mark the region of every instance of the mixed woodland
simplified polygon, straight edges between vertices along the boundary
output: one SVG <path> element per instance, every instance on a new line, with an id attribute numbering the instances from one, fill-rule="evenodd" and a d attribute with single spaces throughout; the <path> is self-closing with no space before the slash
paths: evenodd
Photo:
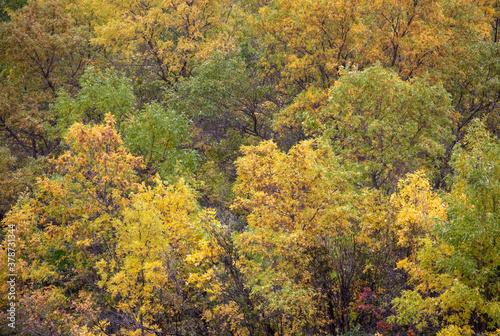
<path id="1" fill-rule="evenodd" d="M 500 336 L 500 0 L 5 0 L 0 11 L 0 335 L 184 335 L 264 336 L 303 335 L 357 336 L 383 335 Z M 16 329 L 7 325 L 9 257 L 15 256 Z"/>

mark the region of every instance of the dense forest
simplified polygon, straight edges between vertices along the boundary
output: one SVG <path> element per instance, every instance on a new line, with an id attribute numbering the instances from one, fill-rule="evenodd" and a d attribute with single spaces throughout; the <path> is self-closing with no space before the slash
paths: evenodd
<path id="1" fill-rule="evenodd" d="M 310 335 L 351 336 L 388 335 L 491 336 L 500 334 L 500 0 L 5 0 L 0 13 L 0 335 L 186 335 Z"/>

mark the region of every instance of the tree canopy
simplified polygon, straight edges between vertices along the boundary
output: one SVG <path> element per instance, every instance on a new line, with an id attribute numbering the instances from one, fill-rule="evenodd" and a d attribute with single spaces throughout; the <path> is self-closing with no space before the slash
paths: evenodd
<path id="1" fill-rule="evenodd" d="M 307 335 L 345 336 L 390 335 L 487 336 L 500 335 L 500 31 L 500 2 L 496 0 L 128 0 L 7 0 L 0 8 L 0 335 L 13 335 L 185 335 L 264 336 Z"/>

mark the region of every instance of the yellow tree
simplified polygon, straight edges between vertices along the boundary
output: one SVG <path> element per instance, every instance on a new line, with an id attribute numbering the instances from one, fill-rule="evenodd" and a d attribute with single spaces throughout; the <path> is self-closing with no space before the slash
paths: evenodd
<path id="1" fill-rule="evenodd" d="M 374 238 L 384 226 L 385 213 L 376 206 L 376 194 L 367 190 L 358 190 L 352 185 L 353 175 L 348 166 L 341 166 L 329 147 L 320 141 L 305 141 L 295 146 L 287 153 L 281 152 L 273 142 L 268 141 L 254 147 L 244 147 L 242 157 L 236 161 L 238 176 L 235 191 L 238 196 L 232 208 L 247 215 L 248 229 L 241 233 L 228 234 L 227 229 L 210 223 L 211 237 L 191 259 L 209 268 L 193 279 L 210 290 L 217 305 L 216 309 L 209 310 L 209 318 L 226 326 L 226 330 L 240 334 L 268 334 L 333 333 L 350 329 L 351 305 L 359 285 L 367 256 L 367 246 L 375 250 L 379 249 Z"/>
<path id="2" fill-rule="evenodd" d="M 394 228 L 397 239 L 397 245 L 405 249 L 408 257 L 416 252 L 418 240 L 424 237 L 432 231 L 432 221 L 438 218 L 442 219 L 446 218 L 446 208 L 444 202 L 436 195 L 432 192 L 430 184 L 423 171 L 418 171 L 408 175 L 398 183 L 398 189 L 396 193 L 391 196 L 391 201 L 396 211 L 396 215 Z"/>
<path id="3" fill-rule="evenodd" d="M 365 42 L 361 41 L 365 29 L 361 20 L 361 14 L 366 3 L 359 0 L 331 0 L 315 1 L 303 0 L 290 2 L 290 1 L 279 0 L 272 1 L 261 9 L 257 17 L 256 26 L 259 32 L 265 32 L 264 41 L 269 53 L 272 63 L 267 62 L 268 67 L 276 66 L 284 80 L 283 84 L 290 84 L 297 85 L 300 90 L 306 89 L 311 83 L 318 83 L 325 87 L 331 85 L 336 78 L 340 66 L 344 66 L 353 61 L 357 55 L 363 51 Z"/>
<path id="4" fill-rule="evenodd" d="M 58 158 L 51 161 L 54 168 L 51 178 L 39 179 L 34 196 L 20 203 L 5 219 L 4 224 L 17 230 L 17 252 L 23 258 L 18 261 L 20 278 L 19 285 L 27 286 L 21 294 L 19 324 L 23 333 L 58 333 L 71 335 L 120 333 L 126 335 L 140 335 L 164 333 L 206 334 L 201 311 L 196 300 L 201 292 L 187 283 L 191 269 L 185 262 L 186 257 L 193 252 L 200 235 L 197 225 L 195 195 L 181 178 L 177 184 L 167 186 L 157 178 L 154 187 L 139 184 L 135 170 L 144 168 L 141 158 L 134 157 L 128 152 L 116 130 L 113 117 L 107 113 L 104 124 L 87 126 L 77 123 L 70 128 L 66 137 L 67 151 Z"/>
<path id="5" fill-rule="evenodd" d="M 137 179 L 134 169 L 141 166 L 141 159 L 129 155 L 114 127 L 114 119 L 107 114 L 105 124 L 92 127 L 76 124 L 70 128 L 66 140 L 68 151 L 60 157 L 52 161 L 54 171 L 51 178 L 39 179 L 33 197 L 25 200 L 12 210 L 4 221 L 4 225 L 15 228 L 18 258 L 19 290 L 23 284 L 27 286 L 22 294 L 19 321 L 19 327 L 25 334 L 55 332 L 80 334 L 83 330 L 86 313 L 100 315 L 91 307 L 99 302 L 105 306 L 97 294 L 87 304 L 92 292 L 103 293 L 97 285 L 98 277 L 94 263 L 101 258 L 115 258 L 116 228 L 112 221 L 129 202 L 127 198 L 130 193 L 138 188 Z M 85 322 L 98 324 L 98 317 Z M 47 296 L 52 296 L 52 300 L 46 300 Z"/>
<path id="6" fill-rule="evenodd" d="M 385 66 L 397 68 L 400 76 L 405 79 L 422 75 L 427 68 L 436 66 L 445 58 L 453 55 L 452 47 L 461 45 L 464 41 L 479 40 L 488 35 L 489 18 L 484 16 L 482 8 L 474 1 L 463 1 L 459 2 L 444 0 L 427 0 L 419 1 L 407 0 L 403 1 L 387 0 L 377 0 L 370 7 L 373 15 L 368 15 L 372 21 L 372 28 L 367 38 L 372 41 L 371 46 L 365 56 L 368 62 L 379 60 Z"/>
<path id="7" fill-rule="evenodd" d="M 439 66 L 440 62 L 453 55 L 464 42 L 479 41 L 490 34 L 491 4 L 483 4 L 475 1 L 425 0 L 418 1 L 408 0 L 401 1 L 391 0 L 328 0 L 318 1 L 302 0 L 293 2 L 277 0 L 266 2 L 255 16 L 256 35 L 261 37 L 270 56 L 263 58 L 262 62 L 270 72 L 277 71 L 281 78 L 281 84 L 296 93 L 313 86 L 329 87 L 337 78 L 340 66 L 348 66 L 354 64 L 360 67 L 365 67 L 379 61 L 386 67 L 394 68 L 403 79 L 407 79 L 422 75 L 426 70 Z"/>
<path id="8" fill-rule="evenodd" d="M 227 22 L 233 6 L 230 1 L 198 0 L 193 1 L 177 0 L 150 0 L 148 1 L 130 1 L 126 2 L 104 1 L 94 1 L 93 7 L 101 21 L 95 26 L 96 36 L 93 43 L 104 46 L 107 50 L 119 55 L 123 55 L 134 64 L 149 69 L 168 85 L 172 85 L 181 77 L 186 77 L 190 75 L 194 60 L 208 54 L 216 48 L 224 48 L 232 42 L 231 35 L 222 28 L 223 24 Z"/>
<path id="9" fill-rule="evenodd" d="M 120 333 L 124 335 L 154 335 L 160 333 L 202 333 L 201 312 L 197 306 L 198 302 L 192 302 L 192 292 L 186 282 L 190 270 L 184 261 L 187 255 L 193 252 L 199 236 L 195 214 L 194 196 L 186 184 L 181 180 L 175 185 L 165 186 L 159 179 L 155 188 L 142 186 L 137 193 L 132 196 L 130 205 L 121 212 L 122 218 L 113 221 L 116 228 L 116 250 L 114 258 L 104 258 L 97 262 L 98 273 L 101 277 L 99 284 L 109 295 L 110 304 L 114 305 L 121 316 Z"/>

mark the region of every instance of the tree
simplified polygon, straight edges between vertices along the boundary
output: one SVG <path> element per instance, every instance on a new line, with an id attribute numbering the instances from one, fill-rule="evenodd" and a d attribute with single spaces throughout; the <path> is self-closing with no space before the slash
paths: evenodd
<path id="1" fill-rule="evenodd" d="M 176 86 L 175 92 L 167 96 L 167 100 L 174 108 L 182 111 L 196 121 L 197 126 L 216 139 L 221 138 L 230 130 L 235 130 L 242 135 L 267 139 L 271 137 L 270 122 L 274 111 L 278 108 L 277 99 L 272 94 L 272 88 L 269 79 L 261 78 L 257 70 L 244 59 L 243 51 L 238 54 L 214 54 L 202 64 L 196 67 L 192 77 Z"/>
<path id="2" fill-rule="evenodd" d="M 458 2 L 445 0 L 437 1 L 406 1 L 383 0 L 375 1 L 369 7 L 373 12 L 372 21 L 370 20 L 372 27 L 368 36 L 372 48 L 367 48 L 366 59 L 371 63 L 378 60 L 385 66 L 397 69 L 398 74 L 404 79 L 423 75 L 427 69 L 438 66 L 442 60 L 453 56 L 453 49 L 465 42 L 480 40 L 488 35 L 489 17 L 485 16 L 480 6 L 475 1 L 464 1 Z"/>
<path id="3" fill-rule="evenodd" d="M 345 66 L 354 60 L 365 48 L 362 37 L 366 32 L 361 18 L 365 3 L 357 0 L 336 0 L 316 1 L 302 0 L 293 2 L 285 1 L 271 1 L 260 10 L 256 19 L 257 35 L 264 31 L 264 39 L 271 61 L 263 60 L 270 71 L 279 71 L 283 80 L 283 90 L 287 85 L 296 86 L 289 89 L 296 92 L 306 89 L 311 85 L 327 87 L 335 82 L 340 67 Z"/>
<path id="4" fill-rule="evenodd" d="M 60 1 L 30 1 L 27 5 L 16 11 L 7 9 L 10 19 L 0 23 L 0 146 L 9 150 L 16 165 L 4 166 L 0 169 L 8 171 L 13 181 L 18 181 L 17 191 L 9 195 L 10 199 L 8 204 L 4 205 L 8 208 L 13 205 L 19 193 L 20 185 L 31 188 L 35 180 L 29 176 L 40 173 L 45 157 L 58 149 L 60 139 L 51 137 L 49 133 L 49 125 L 55 122 L 48 106 L 53 103 L 57 92 L 61 87 L 71 91 L 78 85 L 78 79 L 89 60 L 91 53 L 89 46 L 89 33 L 86 28 L 75 23 L 72 17 L 65 12 Z M 18 176 L 26 176 L 22 182 L 18 180 Z M 17 2 L 11 2 L 12 7 Z"/>
<path id="5" fill-rule="evenodd" d="M 16 251 L 20 257 L 17 262 L 19 274 L 19 290 L 23 284 L 28 288 L 21 294 L 21 302 L 28 305 L 20 307 L 20 329 L 27 334 L 52 330 L 62 333 L 71 328 L 71 319 L 58 317 L 54 315 L 44 315 L 43 311 L 50 311 L 54 307 L 61 310 L 61 315 L 79 319 L 88 314 L 98 316 L 87 323 L 89 328 L 105 319 L 107 314 L 113 315 L 112 308 L 103 303 L 102 291 L 97 285 L 99 278 L 94 264 L 103 257 L 113 259 L 116 254 L 116 228 L 113 221 L 129 202 L 128 195 L 139 187 L 134 169 L 141 166 L 141 160 L 129 154 L 114 128 L 114 119 L 108 114 L 104 125 L 86 126 L 75 124 L 69 131 L 65 141 L 70 149 L 57 159 L 51 160 L 55 170 L 51 178 L 38 179 L 34 195 L 18 204 L 3 221 L 3 225 L 16 227 Z M 92 304 L 98 303 L 104 308 L 99 315 L 86 300 L 90 294 Z M 43 299 L 48 295 L 55 295 L 56 301 Z M 36 314 L 30 314 L 30 307 L 38 307 Z M 68 301 L 74 301 L 74 306 L 68 305 Z"/>
<path id="6" fill-rule="evenodd" d="M 500 236 L 498 224 L 500 220 L 499 206 L 500 192 L 500 144 L 484 128 L 480 122 L 476 120 L 465 139 L 465 148 L 454 153 L 452 163 L 456 173 L 455 182 L 450 193 L 445 199 L 448 205 L 447 218 L 436 221 L 431 234 L 423 239 L 415 261 L 403 260 L 398 266 L 409 272 L 410 282 L 415 288 L 404 292 L 401 297 L 393 301 L 398 312 L 396 319 L 399 323 L 416 325 L 419 330 L 438 332 L 438 335 L 472 335 L 478 333 L 489 335 L 497 334 L 500 327 L 500 288 L 498 284 L 499 268 L 499 253 L 498 243 Z"/>
<path id="7" fill-rule="evenodd" d="M 64 11 L 63 4 L 57 0 L 40 2 L 36 0 L 16 12 L 10 11 L 11 21 L 2 24 L 2 61 L 12 66 L 14 74 L 33 85 L 36 90 L 47 91 L 53 97 L 60 86 L 76 86 L 79 77 L 85 68 L 89 53 L 89 31 L 83 26 L 76 25 L 69 14 Z"/>
<path id="8" fill-rule="evenodd" d="M 452 170 L 449 164 L 454 149 L 462 140 L 465 135 L 470 123 L 476 118 L 481 118 L 485 120 L 488 130 L 494 134 L 499 134 L 500 119 L 498 112 L 499 91 L 500 61 L 498 56 L 500 46 L 496 43 L 489 41 L 478 41 L 473 43 L 469 41 L 453 52 L 454 56 L 444 61 L 430 73 L 432 79 L 441 81 L 451 96 L 454 110 L 452 129 L 453 137 L 445 145 L 446 153 L 440 168 L 440 175 L 436 185 L 442 187 L 446 186 L 446 177 Z"/>
<path id="9" fill-rule="evenodd" d="M 292 148 L 288 154 L 279 151 L 273 142 L 268 141 L 253 147 L 244 147 L 242 157 L 236 162 L 238 175 L 235 191 L 238 196 L 232 208 L 247 215 L 248 229 L 240 233 L 228 234 L 224 228 L 218 229 L 212 225 L 211 236 L 202 251 L 200 259 L 211 267 L 196 278 L 213 293 L 217 308 L 210 311 L 210 318 L 214 321 L 224 321 L 228 332 L 248 333 L 253 334 L 338 332 L 349 330 L 351 321 L 350 306 L 353 301 L 356 287 L 360 282 L 367 255 L 367 246 L 377 249 L 372 239 L 383 226 L 384 213 L 371 203 L 377 198 L 368 191 L 359 191 L 352 185 L 353 178 L 351 170 L 339 165 L 328 146 L 320 142 L 305 141 Z"/>
<path id="10" fill-rule="evenodd" d="M 354 0 L 330 0 L 318 1 L 302 0 L 293 2 L 281 1 L 268 1 L 254 16 L 256 33 L 264 42 L 270 56 L 262 59 L 262 63 L 267 66 L 268 71 L 277 72 L 281 75 L 282 88 L 296 94 L 313 86 L 325 88 L 330 86 L 338 79 L 340 67 L 346 67 L 354 64 L 362 69 L 379 61 L 385 67 L 394 69 L 402 79 L 407 79 L 423 75 L 427 69 L 432 69 L 448 56 L 453 56 L 454 49 L 466 41 L 478 41 L 489 35 L 492 4 L 479 4 L 474 1 L 463 1 L 459 2 L 446 0 L 412 1 L 378 0 L 374 1 Z"/>
<path id="11" fill-rule="evenodd" d="M 3 219 L 6 214 L 15 203 L 20 195 L 33 192 L 33 187 L 36 183 L 36 178 L 44 175 L 43 167 L 46 166 L 46 161 L 37 161 L 28 159 L 27 162 L 23 162 L 20 158 L 14 156 L 9 147 L 0 147 L 0 190 L 2 190 L 0 197 L 0 220 Z"/>
<path id="12" fill-rule="evenodd" d="M 101 72 L 95 68 L 88 68 L 79 80 L 81 88 L 76 94 L 72 95 L 66 91 L 61 90 L 55 102 L 50 108 L 57 121 L 56 125 L 50 129 L 54 138 L 63 137 L 68 131 L 69 126 L 76 122 L 92 125 L 101 123 L 107 114 L 112 114 L 116 121 L 117 130 L 123 138 L 124 144 L 133 154 L 143 157 L 146 170 L 143 177 L 149 178 L 157 173 L 164 179 L 173 179 L 175 174 L 191 175 L 196 163 L 196 153 L 192 149 L 187 147 L 190 138 L 188 134 L 189 123 L 181 114 L 164 108 L 157 103 L 147 104 L 141 109 L 138 108 L 137 100 L 133 90 L 132 83 L 128 78 L 109 72 Z"/>
<path id="13" fill-rule="evenodd" d="M 392 205 L 396 208 L 396 215 L 394 228 L 398 246 L 403 247 L 406 251 L 406 257 L 412 258 L 415 253 L 419 239 L 423 238 L 431 232 L 432 228 L 432 221 L 438 218 L 446 218 L 446 208 L 443 201 L 432 191 L 429 182 L 422 171 L 418 171 L 408 175 L 398 183 L 398 191 L 391 196 Z"/>
<path id="14" fill-rule="evenodd" d="M 132 196 L 130 205 L 121 212 L 121 218 L 115 219 L 114 225 L 116 229 L 116 248 L 114 258 L 103 258 L 96 263 L 100 277 L 99 286 L 106 290 L 110 302 L 116 309 L 120 320 L 116 322 L 121 335 L 152 335 L 160 333 L 205 334 L 198 303 L 192 298 L 199 299 L 186 281 L 191 269 L 184 261 L 187 255 L 193 252 L 199 238 L 195 208 L 194 196 L 186 184 L 181 179 L 177 184 L 166 186 L 160 181 L 152 188 L 143 186 Z"/>
<path id="15" fill-rule="evenodd" d="M 27 0 L 5 0 L 1 10 L 0 11 L 0 22 L 8 21 L 9 19 L 8 10 L 10 10 L 14 11 L 19 9 L 26 5 Z"/>
<path id="16" fill-rule="evenodd" d="M 191 141 L 198 152 L 200 157 L 197 180 L 203 183 L 204 197 L 201 201 L 212 206 L 229 206 L 232 201 L 230 191 L 235 178 L 234 162 L 239 155 L 239 146 L 257 143 L 261 139 L 269 139 L 274 133 L 271 128 L 273 115 L 280 107 L 281 101 L 273 89 L 274 84 L 272 79 L 263 75 L 256 66 L 254 51 L 250 47 L 242 46 L 238 52 L 216 52 L 202 63 L 194 67 L 192 76 L 180 82 L 165 95 L 167 106 L 190 120 L 192 133 Z"/>
<path id="17" fill-rule="evenodd" d="M 187 119 L 180 113 L 174 110 L 165 108 L 157 103 L 153 103 L 144 106 L 144 108 L 128 119 L 124 127 L 124 138 L 125 144 L 134 154 L 143 156 L 147 171 L 147 177 L 157 173 L 164 179 L 172 182 L 182 177 L 188 178 L 192 181 L 194 173 L 198 163 L 198 154 L 195 149 L 191 148 L 190 143 L 192 135 L 190 133 L 190 124 Z"/>
<path id="18" fill-rule="evenodd" d="M 124 122 L 135 112 L 136 104 L 136 98 L 133 91 L 131 81 L 124 76 L 119 76 L 111 72 L 104 72 L 92 67 L 88 67 L 79 79 L 79 91 L 73 94 L 65 90 L 60 90 L 56 99 L 50 110 L 55 116 L 56 122 L 54 135 L 61 137 L 65 135 L 71 125 L 77 122 L 87 124 L 98 124 L 103 122 L 106 114 L 112 114 L 115 118 L 117 130 L 123 134 Z"/>
<path id="19" fill-rule="evenodd" d="M 403 81 L 393 72 L 383 69 L 380 63 L 363 71 L 350 71 L 345 73 L 331 89 L 326 107 L 315 110 L 305 111 L 302 123 L 310 135 L 322 135 L 330 139 L 334 150 L 345 160 L 359 163 L 368 184 L 375 188 L 394 188 L 399 178 L 411 171 L 425 167 L 431 170 L 444 153 L 443 142 L 450 139 L 450 128 L 452 111 L 448 94 L 441 85 L 432 86 L 422 79 L 414 79 L 410 81 Z"/>
<path id="20" fill-rule="evenodd" d="M 232 4 L 228 1 L 217 1 L 207 0 L 199 1 L 170 0 L 166 1 L 135 1 L 124 3 L 117 3 L 112 1 L 96 2 L 94 7 L 99 9 L 102 20 L 95 28 L 97 35 L 93 43 L 104 46 L 107 50 L 117 54 L 122 54 L 132 63 L 148 69 L 168 86 L 171 86 L 181 78 L 190 76 L 194 60 L 205 55 L 218 46 L 222 48 L 231 40 L 225 36 L 221 26 L 227 19 L 231 12 Z"/>

